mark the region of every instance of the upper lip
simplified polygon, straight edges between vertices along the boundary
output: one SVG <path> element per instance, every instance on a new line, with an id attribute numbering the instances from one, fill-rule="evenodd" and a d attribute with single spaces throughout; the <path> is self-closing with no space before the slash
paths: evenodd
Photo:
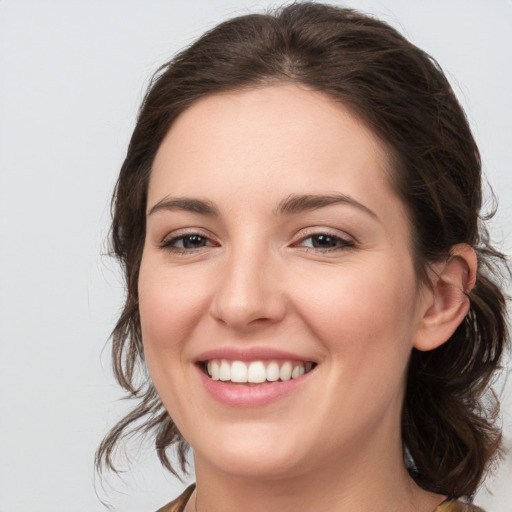
<path id="1" fill-rule="evenodd" d="M 218 359 L 245 361 L 246 362 L 262 360 L 281 360 L 315 362 L 314 360 L 308 357 L 277 349 L 270 347 L 227 347 L 214 349 L 203 352 L 196 358 L 196 362 L 203 362 Z"/>

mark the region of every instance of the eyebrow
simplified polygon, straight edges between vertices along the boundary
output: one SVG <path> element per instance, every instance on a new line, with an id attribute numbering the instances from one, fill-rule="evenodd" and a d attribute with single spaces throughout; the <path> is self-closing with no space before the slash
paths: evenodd
<path id="1" fill-rule="evenodd" d="M 291 215 L 336 204 L 345 204 L 356 208 L 378 220 L 378 216 L 369 208 L 351 197 L 344 194 L 336 193 L 335 194 L 319 195 L 307 194 L 299 195 L 293 194 L 282 200 L 274 211 L 275 215 Z M 209 201 L 194 198 L 182 197 L 175 198 L 169 197 L 165 197 L 153 206 L 149 211 L 148 216 L 163 210 L 182 210 L 210 216 L 220 216 L 219 211 L 215 204 Z"/>
<path id="2" fill-rule="evenodd" d="M 175 209 L 187 211 L 205 215 L 215 216 L 219 216 L 219 211 L 213 203 L 209 201 L 192 198 L 182 197 L 184 198 L 175 198 L 165 197 L 153 206 L 148 213 L 149 216 L 159 211 L 166 210 L 175 210 Z"/>
<path id="3" fill-rule="evenodd" d="M 345 204 L 356 208 L 364 212 L 373 218 L 379 220 L 377 214 L 363 204 L 351 197 L 344 194 L 336 193 L 335 194 L 319 195 L 291 195 L 280 202 L 275 213 L 288 215 L 293 214 L 297 214 L 305 211 L 312 210 L 336 204 Z"/>

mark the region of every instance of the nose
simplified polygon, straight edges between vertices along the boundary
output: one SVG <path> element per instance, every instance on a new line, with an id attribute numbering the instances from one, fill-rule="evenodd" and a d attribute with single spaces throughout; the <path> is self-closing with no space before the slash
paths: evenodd
<path id="1" fill-rule="evenodd" d="M 263 326 L 275 324 L 282 320 L 286 312 L 286 303 L 281 284 L 279 267 L 270 256 L 261 254 L 261 247 L 259 252 L 255 249 L 251 250 L 234 252 L 227 260 L 217 276 L 217 285 L 211 305 L 212 316 L 218 321 L 237 331 L 251 330 L 257 326 Z"/>

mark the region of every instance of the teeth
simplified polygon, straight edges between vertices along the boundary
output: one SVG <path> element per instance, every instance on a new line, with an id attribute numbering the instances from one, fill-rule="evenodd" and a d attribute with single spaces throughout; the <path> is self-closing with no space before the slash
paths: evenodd
<path id="1" fill-rule="evenodd" d="M 242 383 L 247 382 L 248 378 L 248 371 L 247 367 L 243 362 L 239 361 L 234 361 L 231 366 L 231 381 L 233 382 Z"/>
<path id="2" fill-rule="evenodd" d="M 290 362 L 285 362 L 282 366 L 280 370 L 280 378 L 282 381 L 286 381 L 291 379 L 292 371 L 292 363 Z"/>
<path id="3" fill-rule="evenodd" d="M 231 366 L 227 361 L 223 360 L 222 360 L 220 365 L 219 378 L 222 381 L 227 381 L 231 380 Z"/>
<path id="4" fill-rule="evenodd" d="M 220 378 L 220 369 L 219 362 L 217 361 L 210 361 L 209 364 L 208 372 L 210 376 L 211 376 L 213 380 L 219 380 Z"/>
<path id="5" fill-rule="evenodd" d="M 266 369 L 266 380 L 273 382 L 278 380 L 280 374 L 279 370 L 279 366 L 276 361 L 271 361 L 273 362 L 270 362 Z"/>
<path id="6" fill-rule="evenodd" d="M 270 361 L 267 365 L 262 361 L 253 361 L 249 363 L 241 361 L 213 360 L 207 362 L 206 368 L 208 374 L 213 380 L 230 381 L 236 383 L 250 383 L 259 384 L 266 381 L 273 382 L 280 380 L 286 381 L 300 377 L 309 371 L 314 367 L 312 362 L 301 363 L 286 361 L 280 365 L 277 361 Z"/>
<path id="7" fill-rule="evenodd" d="M 264 364 L 260 360 L 255 362 L 251 362 L 248 367 L 247 376 L 247 382 L 254 383 L 261 383 L 265 382 L 266 378 L 266 370 Z"/>

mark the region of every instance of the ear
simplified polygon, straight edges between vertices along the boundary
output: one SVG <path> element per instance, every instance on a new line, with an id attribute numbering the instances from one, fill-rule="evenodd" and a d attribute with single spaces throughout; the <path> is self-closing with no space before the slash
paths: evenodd
<path id="1" fill-rule="evenodd" d="M 467 315 L 470 305 L 468 295 L 475 285 L 477 268 L 477 258 L 474 250 L 468 244 L 459 244 L 453 247 L 447 260 L 433 264 L 430 268 L 431 287 L 425 286 L 425 299 L 422 303 L 422 311 L 419 325 L 414 338 L 414 347 L 422 351 L 434 350 L 448 340 Z"/>

